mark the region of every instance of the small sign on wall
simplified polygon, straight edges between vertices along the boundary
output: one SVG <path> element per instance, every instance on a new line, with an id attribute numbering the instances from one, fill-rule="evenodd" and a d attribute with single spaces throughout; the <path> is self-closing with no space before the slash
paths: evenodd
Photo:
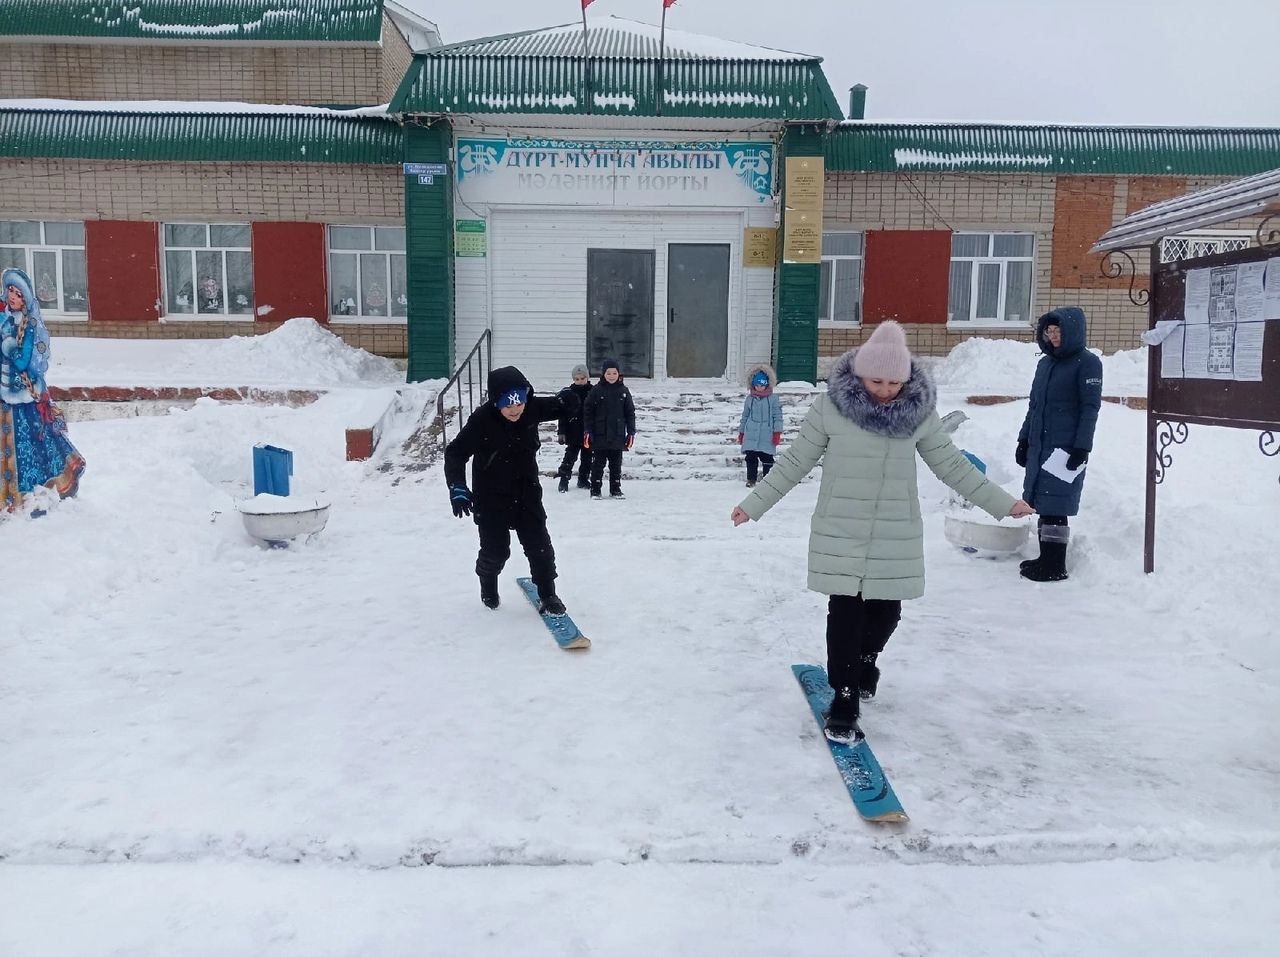
<path id="1" fill-rule="evenodd" d="M 487 253 L 487 239 L 486 224 L 484 220 L 474 219 L 461 219 L 455 221 L 455 257 L 485 257 Z"/>
<path id="2" fill-rule="evenodd" d="M 788 209 L 784 217 L 783 257 L 785 263 L 821 263 L 822 225 L 822 215 L 820 211 L 800 211 Z"/>
<path id="3" fill-rule="evenodd" d="M 785 204 L 788 209 L 821 211 L 823 207 L 824 185 L 824 157 L 788 157 L 786 161 L 785 184 Z"/>
<path id="4" fill-rule="evenodd" d="M 771 268 L 776 265 L 777 229 L 773 228 L 745 228 L 743 236 L 743 265 L 750 267 L 766 267 Z"/>

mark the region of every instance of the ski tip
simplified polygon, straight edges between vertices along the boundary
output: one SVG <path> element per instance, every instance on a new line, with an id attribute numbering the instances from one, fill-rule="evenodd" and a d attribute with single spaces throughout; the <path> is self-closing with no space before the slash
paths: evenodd
<path id="1" fill-rule="evenodd" d="M 561 646 L 564 650 L 574 651 L 579 650 L 587 650 L 591 648 L 591 640 L 584 635 L 580 635 Z"/>
<path id="2" fill-rule="evenodd" d="M 891 811 L 876 816 L 864 817 L 864 820 L 873 823 L 908 823 L 910 819 L 904 811 Z"/>

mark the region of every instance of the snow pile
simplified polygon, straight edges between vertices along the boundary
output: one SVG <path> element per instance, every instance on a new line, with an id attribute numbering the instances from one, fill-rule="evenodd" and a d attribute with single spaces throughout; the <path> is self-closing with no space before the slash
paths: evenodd
<path id="1" fill-rule="evenodd" d="M 1035 343 L 1003 339 L 991 339 L 978 337 L 965 340 L 957 345 L 946 358 L 930 363 L 939 391 L 975 394 L 1028 396 L 1036 366 L 1043 354 Z M 1102 356 L 1105 395 L 1146 395 L 1146 349 L 1135 349 Z"/>
<path id="2" fill-rule="evenodd" d="M 404 375 L 394 361 L 346 344 L 342 339 L 311 318 L 295 318 L 284 323 L 269 333 L 208 340 L 127 340 L 60 337 L 54 341 L 50 383 L 60 387 L 93 386 L 251 387 L 308 389 L 344 387 L 378 387 L 403 383 Z"/>

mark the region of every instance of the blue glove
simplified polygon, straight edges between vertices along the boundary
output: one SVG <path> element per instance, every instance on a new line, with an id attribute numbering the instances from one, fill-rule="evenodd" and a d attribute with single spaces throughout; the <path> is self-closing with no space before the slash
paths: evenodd
<path id="1" fill-rule="evenodd" d="M 1071 450 L 1067 460 L 1066 465 L 1069 470 L 1075 471 L 1088 462 L 1089 450 L 1076 447 Z"/>
<path id="2" fill-rule="evenodd" d="M 463 486 L 450 488 L 450 498 L 454 515 L 459 518 L 472 513 L 473 504 L 470 490 Z"/>

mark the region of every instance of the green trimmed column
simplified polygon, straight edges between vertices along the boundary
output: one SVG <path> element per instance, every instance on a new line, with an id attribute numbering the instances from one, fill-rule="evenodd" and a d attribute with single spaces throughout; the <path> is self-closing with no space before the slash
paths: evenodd
<path id="1" fill-rule="evenodd" d="M 417 173 L 404 178 L 408 300 L 408 382 L 448 377 L 452 373 L 454 316 L 452 175 L 435 176 L 432 184 L 421 184 Z M 439 120 L 431 123 L 409 119 L 405 128 L 404 160 L 408 163 L 449 164 L 449 152 L 452 145 L 452 132 L 448 121 Z"/>
<path id="2" fill-rule="evenodd" d="M 775 365 L 780 381 L 817 382 L 818 314 L 821 264 L 782 263 L 782 239 L 780 231 L 775 303 Z M 783 163 L 779 167 L 785 184 L 785 156 L 824 156 L 825 135 L 821 127 L 788 125 L 782 144 Z"/>

